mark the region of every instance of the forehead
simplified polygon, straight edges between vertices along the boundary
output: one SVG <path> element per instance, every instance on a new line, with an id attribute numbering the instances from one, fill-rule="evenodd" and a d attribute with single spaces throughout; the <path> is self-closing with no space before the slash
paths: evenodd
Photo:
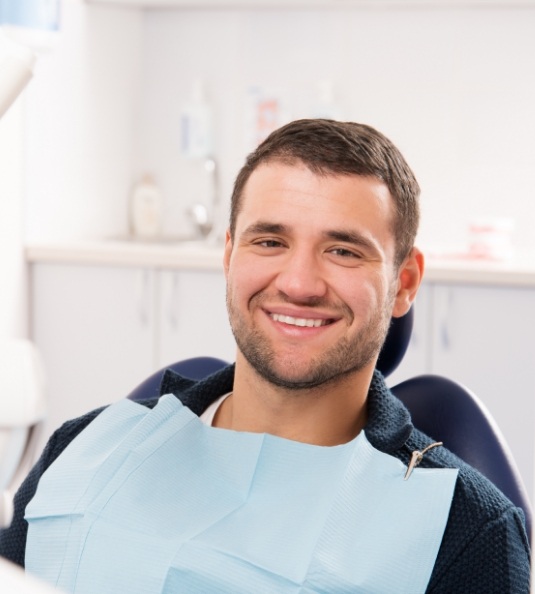
<path id="1" fill-rule="evenodd" d="M 293 224 L 301 226 L 307 225 L 313 228 L 317 226 L 368 226 L 372 232 L 381 235 L 389 235 L 393 234 L 394 210 L 394 203 L 386 184 L 377 178 L 350 174 L 317 174 L 300 162 L 289 164 L 276 161 L 262 164 L 255 169 L 246 183 L 242 194 L 240 207 L 236 222 L 237 231 L 255 222 L 256 219 L 289 219 Z"/>

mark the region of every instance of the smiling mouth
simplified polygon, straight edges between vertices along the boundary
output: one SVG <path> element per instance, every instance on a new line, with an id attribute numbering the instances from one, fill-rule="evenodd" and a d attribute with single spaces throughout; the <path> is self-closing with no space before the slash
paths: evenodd
<path id="1" fill-rule="evenodd" d="M 279 322 L 290 325 L 302 327 L 319 327 L 329 325 L 334 321 L 331 319 L 318 319 L 300 318 L 279 314 L 270 314 L 270 316 L 274 321 Z"/>

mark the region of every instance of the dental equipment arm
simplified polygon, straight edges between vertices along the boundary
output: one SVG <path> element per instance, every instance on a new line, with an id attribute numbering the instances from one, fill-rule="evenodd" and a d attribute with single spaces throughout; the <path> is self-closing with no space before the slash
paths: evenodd
<path id="1" fill-rule="evenodd" d="M 30 49 L 23 46 L 12 41 L 0 30 L 0 119 L 2 117 L 24 88 L 33 75 L 33 70 L 36 58 L 34 53 Z"/>

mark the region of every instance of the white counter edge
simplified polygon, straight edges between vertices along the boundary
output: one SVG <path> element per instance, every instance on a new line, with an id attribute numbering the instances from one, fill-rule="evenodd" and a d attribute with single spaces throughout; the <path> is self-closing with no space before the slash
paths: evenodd
<path id="1" fill-rule="evenodd" d="M 26 245 L 25 256 L 28 264 L 46 263 L 141 267 L 150 268 L 222 271 L 223 247 L 191 243 L 148 243 L 112 240 L 100 241 L 76 241 L 60 243 L 38 243 Z M 535 253 L 521 254 L 507 261 L 490 261 L 479 259 L 436 257 L 427 257 L 424 278 L 424 282 L 437 282 L 535 287 Z"/>
<path id="2" fill-rule="evenodd" d="M 144 268 L 222 270 L 223 254 L 223 248 L 219 246 L 198 245 L 193 243 L 181 244 L 162 244 L 121 241 L 97 241 L 93 242 L 73 242 L 61 244 L 34 244 L 25 246 L 25 258 L 30 264 L 39 263 L 52 263 L 139 267 Z"/>

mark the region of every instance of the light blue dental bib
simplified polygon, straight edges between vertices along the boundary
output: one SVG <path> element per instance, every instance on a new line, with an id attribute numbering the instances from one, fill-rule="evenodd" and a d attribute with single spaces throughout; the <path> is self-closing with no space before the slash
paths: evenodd
<path id="1" fill-rule="evenodd" d="M 425 593 L 447 521 L 457 474 L 455 469 L 415 469 L 408 481 L 402 480 L 406 469 L 400 461 L 373 448 L 363 432 L 350 443 L 334 447 L 313 446 L 262 434 L 243 433 L 207 427 L 173 395 L 163 396 L 153 411 L 126 399 L 108 408 L 80 434 L 42 476 L 37 493 L 25 511 L 29 526 L 26 554 L 26 570 L 66 591 L 81 594 L 341 594 L 345 593 L 414 594 Z"/>

